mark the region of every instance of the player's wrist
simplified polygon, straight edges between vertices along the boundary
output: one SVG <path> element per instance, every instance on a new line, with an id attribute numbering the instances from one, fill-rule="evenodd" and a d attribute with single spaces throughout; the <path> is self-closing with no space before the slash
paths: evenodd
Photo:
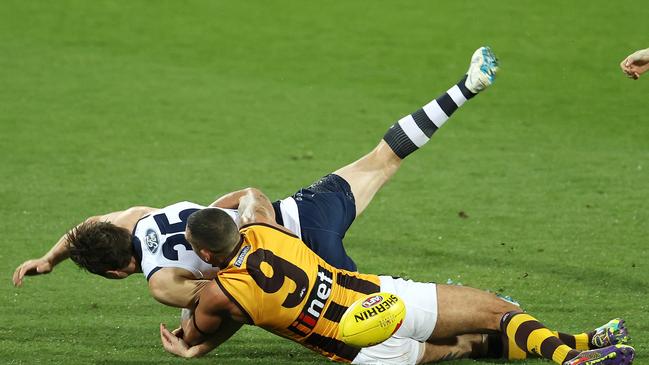
<path id="1" fill-rule="evenodd" d="M 185 358 L 196 358 L 201 357 L 205 354 L 200 351 L 198 346 L 194 346 L 184 351 L 182 357 Z"/>
<path id="2" fill-rule="evenodd" d="M 41 264 L 46 264 L 50 266 L 50 268 L 54 267 L 57 263 L 58 262 L 54 256 L 49 254 L 40 258 L 39 260 Z"/>
<path id="3" fill-rule="evenodd" d="M 642 50 L 641 50 L 637 52 L 637 59 L 643 62 L 649 62 L 649 48 L 646 49 Z"/>

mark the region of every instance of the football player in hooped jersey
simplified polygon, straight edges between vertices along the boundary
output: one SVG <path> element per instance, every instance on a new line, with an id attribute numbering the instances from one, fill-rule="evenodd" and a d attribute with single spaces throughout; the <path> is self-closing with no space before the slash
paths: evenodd
<path id="1" fill-rule="evenodd" d="M 363 274 L 335 268 L 316 255 L 295 236 L 273 221 L 271 204 L 263 194 L 250 193 L 240 201 L 241 229 L 222 210 L 207 208 L 194 213 L 187 219 L 186 238 L 204 261 L 221 268 L 213 281 L 204 287 L 193 315 L 182 323 L 182 329 L 171 333 L 161 324 L 161 339 L 165 350 L 184 357 L 193 356 L 198 345 L 202 351 L 219 344 L 205 345 L 204 341 L 219 332 L 223 323 L 229 326 L 246 324 L 259 326 L 271 332 L 299 343 L 335 361 L 363 364 L 416 364 L 462 357 L 483 357 L 489 354 L 489 345 L 482 334 L 497 332 L 513 341 L 524 351 L 544 357 L 561 365 L 627 365 L 633 362 L 634 348 L 619 344 L 592 350 L 577 350 L 569 346 L 557 335 L 517 306 L 490 293 L 468 287 L 422 283 L 392 277 Z M 342 315 L 349 306 L 365 295 L 379 292 L 392 293 L 402 298 L 406 306 L 406 317 L 394 335 L 381 344 L 361 349 L 349 346 L 341 341 L 338 328 Z M 452 351 L 445 347 L 443 343 L 452 343 Z"/>
<path id="2" fill-rule="evenodd" d="M 468 72 L 458 83 L 417 111 L 404 117 L 388 129 L 383 138 L 373 150 L 358 160 L 337 170 L 310 186 L 285 199 L 273 203 L 274 222 L 284 226 L 301 239 L 324 260 L 335 267 L 355 271 L 357 266 L 346 253 L 341 240 L 355 218 L 363 212 L 379 189 L 397 172 L 404 158 L 428 142 L 432 135 L 462 105 L 493 82 L 497 68 L 496 58 L 488 47 L 481 47 L 473 54 Z M 202 262 L 191 250 L 183 235 L 187 217 L 202 206 L 185 201 L 160 209 L 148 207 L 133 207 L 126 210 L 89 218 L 66 234 L 41 258 L 26 261 L 15 270 L 13 278 L 14 285 L 21 286 L 24 276 L 48 273 L 59 263 L 69 257 L 76 263 L 90 272 L 112 279 L 121 279 L 137 272 L 143 272 L 147 278 L 151 293 L 159 302 L 178 307 L 187 307 L 191 304 L 204 282 L 194 280 L 211 278 L 217 269 Z M 246 193 L 246 189 L 223 196 L 211 205 L 225 210 L 235 223 L 238 219 L 236 211 L 239 199 Z"/>

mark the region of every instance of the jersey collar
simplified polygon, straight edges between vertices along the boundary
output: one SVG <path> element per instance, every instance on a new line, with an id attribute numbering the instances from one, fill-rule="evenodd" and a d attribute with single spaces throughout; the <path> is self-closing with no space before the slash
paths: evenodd
<path id="1" fill-rule="evenodd" d="M 135 235 L 135 230 L 137 229 L 137 225 L 145 218 L 151 215 L 152 214 L 148 214 L 143 217 L 137 220 L 137 221 L 133 227 L 133 231 L 131 231 L 131 243 L 133 246 L 133 255 L 137 261 L 138 266 L 142 269 L 142 243 L 139 238 Z"/>
<path id="2" fill-rule="evenodd" d="M 134 226 L 132 231 L 131 233 L 132 239 L 131 239 L 133 251 L 133 254 L 136 259 L 138 266 L 142 267 L 141 266 L 142 258 L 142 247 L 141 242 L 137 236 L 136 237 L 135 232 L 137 228 L 137 226 L 141 220 L 149 216 L 150 215 L 146 215 L 138 220 Z"/>
<path id="3" fill-rule="evenodd" d="M 141 241 L 137 237 L 133 235 L 131 240 L 133 249 L 133 254 L 139 266 L 141 266 L 142 256 L 142 252 Z"/>

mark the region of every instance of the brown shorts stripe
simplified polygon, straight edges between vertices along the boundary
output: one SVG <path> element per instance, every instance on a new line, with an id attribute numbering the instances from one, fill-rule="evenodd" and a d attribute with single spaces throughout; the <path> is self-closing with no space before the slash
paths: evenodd
<path id="1" fill-rule="evenodd" d="M 336 279 L 337 284 L 345 288 L 361 293 L 366 294 L 370 294 L 380 292 L 380 286 L 370 281 L 365 280 L 354 276 L 348 275 L 342 273 L 338 273 Z"/>
<path id="2" fill-rule="evenodd" d="M 345 344 L 341 341 L 337 340 L 333 338 L 323 336 L 316 333 L 312 333 L 306 340 L 305 343 L 311 346 L 316 347 L 326 352 L 330 353 L 347 360 L 351 362 L 358 354 L 361 349 L 350 346 Z"/>
<path id="3" fill-rule="evenodd" d="M 527 352 L 527 344 L 530 334 L 534 331 L 538 329 L 545 328 L 542 324 L 537 321 L 526 321 L 521 324 L 516 330 L 515 335 L 515 343 L 522 349 Z"/>

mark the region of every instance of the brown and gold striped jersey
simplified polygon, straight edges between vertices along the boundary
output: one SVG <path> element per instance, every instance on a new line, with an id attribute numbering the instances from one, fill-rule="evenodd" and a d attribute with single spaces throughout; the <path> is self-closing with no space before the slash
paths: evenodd
<path id="1" fill-rule="evenodd" d="M 336 361 L 351 362 L 360 350 L 344 344 L 338 336 L 338 323 L 344 312 L 351 304 L 366 294 L 380 292 L 380 282 L 377 276 L 357 273 L 334 268 L 314 253 L 298 238 L 270 226 L 255 224 L 241 228 L 242 241 L 229 257 L 215 280 L 230 299 L 236 303 L 253 324 L 279 335 L 295 341 Z"/>

